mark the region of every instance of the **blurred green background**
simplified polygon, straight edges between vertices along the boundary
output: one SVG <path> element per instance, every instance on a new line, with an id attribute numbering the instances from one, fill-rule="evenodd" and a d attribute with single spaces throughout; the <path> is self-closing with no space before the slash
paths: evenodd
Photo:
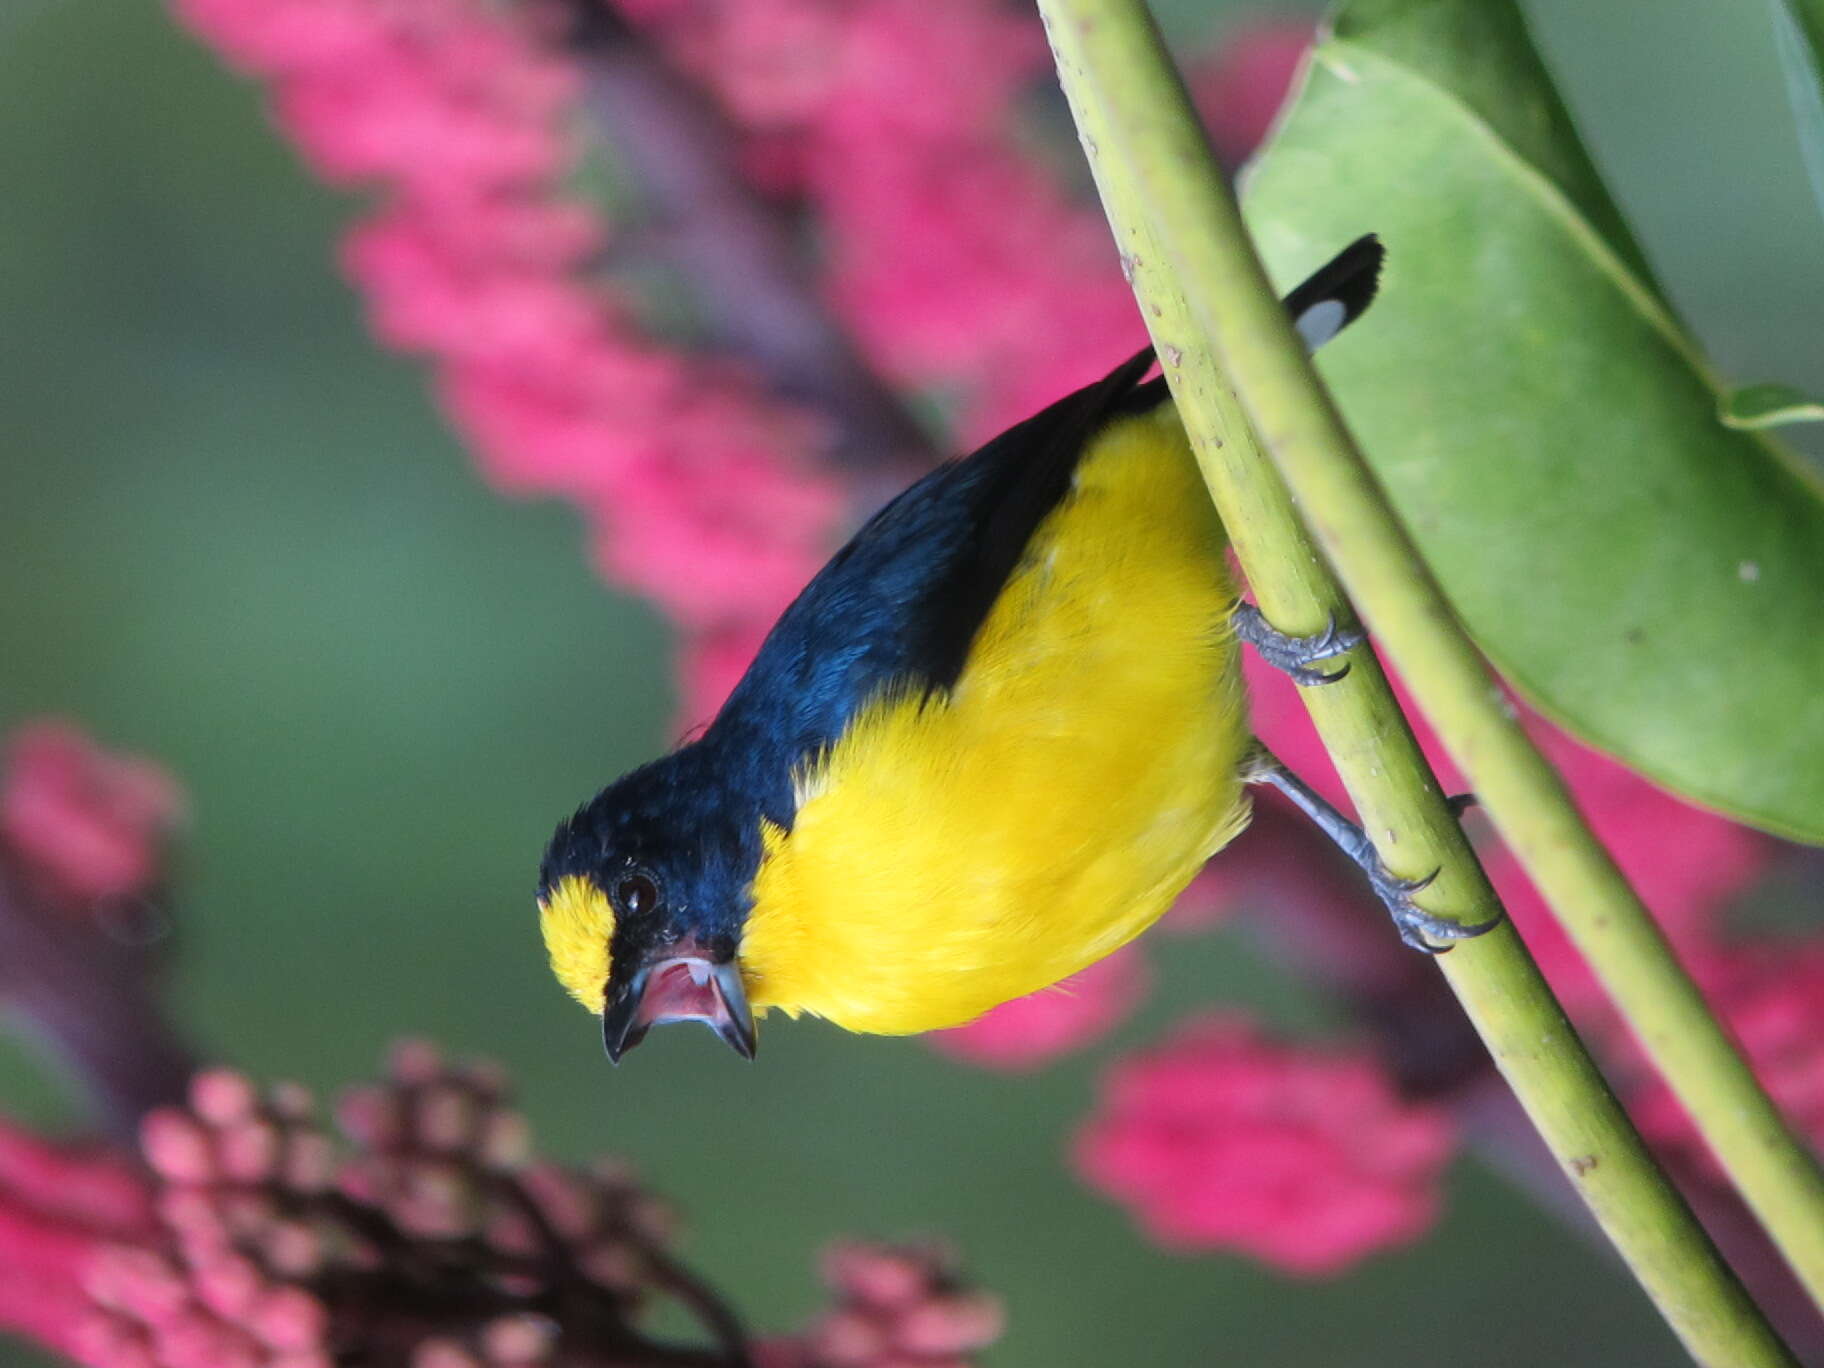
<path id="1" fill-rule="evenodd" d="M 368 1074 L 389 1038 L 420 1032 L 509 1063 L 546 1148 L 563 1156 L 624 1153 L 691 1217 L 687 1254 L 761 1327 L 789 1326 L 815 1299 L 812 1253 L 835 1233 L 950 1235 L 1012 1311 L 1000 1368 L 1129 1365 L 1676 1364 L 1678 1351 L 1610 1261 L 1475 1166 L 1460 1166 L 1436 1234 L 1337 1283 L 1293 1283 L 1231 1257 L 1179 1258 L 1155 1252 L 1066 1173 L 1060 1142 L 1087 1107 L 1099 1062 L 1212 998 L 1248 1002 L 1290 1028 L 1322 1027 L 1325 1013 L 1230 934 L 1177 943 L 1159 965 L 1162 989 L 1109 1046 L 1033 1077 L 1001 1078 L 948 1063 L 916 1042 L 851 1038 L 816 1023 L 771 1024 L 760 1064 L 747 1067 L 701 1031 L 661 1031 L 623 1070 L 609 1072 L 590 1021 L 560 997 L 544 970 L 529 899 L 535 862 L 554 820 L 598 784 L 668 741 L 670 655 L 663 624 L 589 575 L 576 522 L 561 506 L 508 504 L 483 488 L 432 411 L 416 368 L 372 348 L 331 259 L 351 205 L 311 183 L 267 129 L 255 95 L 175 30 L 152 0 L 0 0 L 0 727 L 46 711 L 77 717 L 109 743 L 159 756 L 184 780 L 196 812 L 184 869 L 177 1013 L 206 1048 L 264 1075 L 296 1077 L 325 1091 Z M 1739 379 L 1824 379 L 1824 241 L 1780 92 L 1768 12 L 1761 2 L 1541 0 L 1529 7 L 1546 53 L 1667 286 L 1725 370 Z M 36 1060 L 0 1043 L 0 1111 L 48 1123 L 73 1120 L 72 1103 Z M 1179 0 L 1173 28 L 1189 40 L 1240 11 Z"/>

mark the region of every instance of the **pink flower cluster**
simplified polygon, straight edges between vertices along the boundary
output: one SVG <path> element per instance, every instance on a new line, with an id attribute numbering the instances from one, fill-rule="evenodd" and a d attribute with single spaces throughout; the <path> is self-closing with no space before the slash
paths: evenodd
<path id="1" fill-rule="evenodd" d="M 1455 1129 L 1446 1112 L 1400 1099 L 1377 1059 L 1362 1051 L 1292 1049 L 1268 1041 L 1238 1016 L 1213 1016 L 1186 1024 L 1161 1045 L 1116 1064 L 1104 1083 L 1101 1109 L 1077 1138 L 1075 1162 L 1086 1182 L 1132 1207 L 1146 1232 L 1165 1247 L 1182 1250 L 1237 1248 L 1292 1274 L 1334 1275 L 1374 1251 L 1413 1240 L 1429 1228 L 1439 1206 L 1438 1177 L 1455 1150 Z"/>
<path id="2" fill-rule="evenodd" d="M 1577 803 L 1686 963 L 1696 968 L 1724 939 L 1723 916 L 1731 901 L 1765 873 L 1778 846 L 1772 839 L 1674 798 L 1620 764 L 1585 747 L 1539 719 L 1529 716 L 1529 733 L 1567 779 Z M 1499 846 L 1484 855 L 1491 878 L 1559 996 L 1573 1012 L 1592 1017 L 1607 1007 L 1600 986 L 1510 852 Z"/>
<path id="3" fill-rule="evenodd" d="M 1231 166 L 1239 166 L 1266 137 L 1312 42 L 1313 32 L 1308 24 L 1271 16 L 1237 25 L 1214 50 L 1193 64 L 1186 77 L 1192 96 L 1218 154 Z"/>
<path id="4" fill-rule="evenodd" d="M 811 462 L 825 438 L 816 418 L 769 395 L 742 368 L 663 344 L 645 332 L 629 304 L 590 273 L 607 233 L 598 211 L 565 196 L 564 179 L 574 160 L 580 78 L 575 62 L 538 30 L 527 7 L 500 7 L 481 0 L 172 0 L 179 18 L 239 70 L 266 83 L 277 124 L 315 172 L 331 184 L 373 189 L 381 203 L 345 242 L 344 268 L 366 296 L 373 331 L 385 345 L 429 358 L 446 408 L 486 475 L 507 493 L 567 497 L 586 515 L 599 567 L 616 583 L 652 598 L 716 660 L 699 664 L 699 710 L 732 680 L 720 663 L 734 641 L 747 651 L 829 551 L 844 500 Z"/>
<path id="5" fill-rule="evenodd" d="M 826 555 L 844 511 L 842 489 L 814 463 L 829 434 L 814 415 L 772 397 L 737 365 L 663 344 L 644 331 L 633 305 L 590 273 L 609 236 L 598 211 L 565 197 L 580 74 L 544 28 L 479 0 L 171 0 L 180 18 L 240 70 L 267 83 L 278 125 L 325 181 L 377 190 L 381 206 L 350 234 L 342 256 L 383 344 L 430 358 L 445 407 L 487 476 L 507 493 L 567 497 L 585 513 L 602 573 L 659 604 L 681 629 L 685 717 L 706 717 L 739 674 L 773 618 Z M 964 438 L 981 438 L 1092 375 L 1144 338 L 1099 217 L 1029 154 L 1021 104 L 1047 63 L 1036 23 L 989 0 L 740 0 L 627 0 L 621 7 L 722 100 L 741 132 L 755 183 L 800 197 L 828 248 L 826 296 L 869 362 L 891 378 L 955 396 Z M 1218 74 L 1236 92 L 1229 136 L 1256 119 L 1291 50 L 1291 31 L 1268 26 L 1253 41 L 1265 56 Z"/>
<path id="6" fill-rule="evenodd" d="M 195 1078 L 188 1107 L 154 1112 L 143 1125 L 143 1153 L 156 1178 L 157 1235 L 106 1248 L 84 1279 L 94 1307 L 79 1336 L 85 1360 L 102 1368 L 320 1368 L 352 1348 L 389 1345 L 423 1368 L 548 1362 L 570 1312 L 577 1326 L 622 1324 L 650 1290 L 670 1227 L 666 1212 L 615 1168 L 587 1174 L 531 1162 L 528 1129 L 505 1104 L 503 1077 L 491 1067 L 448 1067 L 429 1046 L 411 1043 L 396 1050 L 385 1082 L 347 1094 L 338 1116 L 351 1150 L 339 1154 L 304 1090 L 285 1084 L 263 1094 L 241 1074 L 215 1069 Z"/>
<path id="7" fill-rule="evenodd" d="M 0 1123 L 0 1328 L 10 1328 L 65 1354 L 78 1354 L 90 1307 L 82 1280 L 102 1249 L 114 1242 L 147 1238 L 153 1227 L 151 1205 L 135 1169 L 119 1154 L 88 1146 L 57 1146 Z"/>
<path id="8" fill-rule="evenodd" d="M 673 1215 L 613 1159 L 580 1170 L 535 1159 L 526 1125 L 509 1107 L 504 1076 L 490 1065 L 449 1065 L 427 1044 L 398 1046 L 384 1081 L 348 1092 L 337 1109 L 343 1144 L 324 1130 L 309 1096 L 293 1084 L 262 1090 L 232 1070 L 197 1075 L 187 1105 L 154 1112 L 143 1125 L 144 1172 L 116 1155 L 57 1149 L 0 1127 L 0 1328 L 21 1331 L 95 1368 L 323 1368 L 355 1361 L 418 1368 L 703 1368 L 763 1361 L 771 1368 L 967 1368 L 1002 1331 L 999 1303 L 963 1283 L 942 1251 L 845 1244 L 832 1251 L 823 1270 L 837 1303 L 793 1336 L 750 1344 L 728 1310 L 672 1255 Z M 685 1348 L 646 1336 L 641 1313 L 666 1298 L 700 1320 L 715 1349 Z"/>
<path id="9" fill-rule="evenodd" d="M 1012 1071 L 1033 1069 L 1094 1042 L 1125 1019 L 1147 992 L 1149 975 L 1145 959 L 1137 947 L 1125 947 L 1055 987 L 1003 1004 L 970 1024 L 932 1035 L 931 1044 L 952 1057 L 987 1068 Z"/>
<path id="10" fill-rule="evenodd" d="M 123 898 L 146 890 L 159 876 L 166 843 L 184 815 L 183 792 L 159 765 L 139 757 L 110 755 L 69 723 L 43 719 L 18 728 L 8 740 L 0 767 L 0 845 L 46 895 L 71 904 L 90 904 Z"/>
<path id="11" fill-rule="evenodd" d="M 966 1286 L 956 1273 L 954 1256 L 939 1247 L 899 1247 L 847 1242 L 832 1247 L 823 1260 L 824 1281 L 836 1296 L 836 1305 L 817 1319 L 805 1334 L 765 1346 L 760 1368 L 966 1368 L 978 1352 L 998 1340 L 1005 1320 L 998 1299 Z"/>
<path id="12" fill-rule="evenodd" d="M 1021 125 L 1022 103 L 1049 67 L 1036 18 L 987 0 L 630 0 L 624 6 L 683 65 L 717 94 L 749 137 L 750 160 L 775 189 L 793 191 L 814 212 L 827 252 L 827 297 L 873 367 L 899 383 L 939 389 L 959 401 L 964 441 L 980 440 L 1106 370 L 1111 360 L 1145 339 L 1100 216 L 1034 157 Z"/>
<path id="13" fill-rule="evenodd" d="M 1708 952 L 1698 966 L 1698 979 L 1775 1102 L 1818 1152 L 1824 1155 L 1824 941 L 1814 940 L 1793 944 L 1775 940 L 1725 946 Z M 1661 1151 L 1681 1158 L 1698 1171 L 1720 1179 L 1722 1172 L 1668 1086 L 1649 1070 L 1635 1043 L 1616 1027 L 1610 1046 L 1634 1075 L 1627 1103 L 1642 1131 Z"/>

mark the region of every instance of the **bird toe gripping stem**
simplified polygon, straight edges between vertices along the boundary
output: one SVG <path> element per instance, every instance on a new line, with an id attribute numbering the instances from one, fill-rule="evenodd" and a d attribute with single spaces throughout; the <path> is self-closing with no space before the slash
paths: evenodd
<path id="1" fill-rule="evenodd" d="M 1388 871 L 1376 857 L 1366 871 L 1372 889 L 1388 910 L 1403 942 L 1412 948 L 1433 956 L 1447 952 L 1454 942 L 1479 936 L 1493 929 L 1503 919 L 1498 916 L 1482 923 L 1465 924 L 1429 912 L 1413 903 L 1413 895 L 1429 886 L 1437 876 L 1438 870 L 1420 879 L 1402 879 Z"/>
<path id="2" fill-rule="evenodd" d="M 1314 668 L 1317 663 L 1341 656 L 1364 642 L 1367 634 L 1357 628 L 1342 630 L 1333 615 L 1322 633 L 1301 637 L 1284 634 L 1269 626 L 1257 606 L 1243 601 L 1234 611 L 1233 620 L 1237 636 L 1254 647 L 1263 660 L 1290 676 L 1300 686 L 1308 687 L 1335 682 L 1348 674 L 1348 663 L 1331 672 Z"/>
<path id="3" fill-rule="evenodd" d="M 1454 942 L 1479 936 L 1497 927 L 1503 916 L 1468 925 L 1427 911 L 1414 903 L 1414 895 L 1432 884 L 1438 871 L 1417 879 L 1403 879 L 1386 868 L 1365 832 L 1262 747 L 1257 748 L 1245 772 L 1246 782 L 1274 786 L 1313 821 L 1343 853 L 1363 870 L 1374 893 L 1388 910 L 1405 945 L 1434 956 L 1448 951 Z M 1452 811 L 1458 814 L 1475 799 L 1467 794 L 1451 800 Z"/>

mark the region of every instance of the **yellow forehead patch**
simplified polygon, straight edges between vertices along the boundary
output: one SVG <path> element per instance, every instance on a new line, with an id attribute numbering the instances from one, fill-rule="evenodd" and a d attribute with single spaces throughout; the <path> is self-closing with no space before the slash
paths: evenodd
<path id="1" fill-rule="evenodd" d="M 539 904 L 542 933 L 554 974 L 566 990 L 585 1007 L 599 1014 L 604 1008 L 605 986 L 610 966 L 610 947 L 615 919 L 607 896 L 585 876 L 569 876 L 559 881 Z"/>

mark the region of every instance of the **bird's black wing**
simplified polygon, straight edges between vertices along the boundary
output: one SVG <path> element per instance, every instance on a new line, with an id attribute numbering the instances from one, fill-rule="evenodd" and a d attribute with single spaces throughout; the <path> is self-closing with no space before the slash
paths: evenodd
<path id="1" fill-rule="evenodd" d="M 935 469 L 886 505 L 831 559 L 782 616 L 718 719 L 711 735 L 738 733 L 743 744 L 800 756 L 833 742 L 857 707 L 889 684 L 947 690 L 961 674 L 971 643 L 1041 520 L 1061 501 L 1088 440 L 1115 416 L 1152 407 L 1165 393 L 1140 384 L 1153 359 L 1148 348 L 1100 381 L 1075 392 L 996 438 L 971 456 Z"/>
<path id="2" fill-rule="evenodd" d="M 1148 411 L 1168 396 L 1162 379 L 1142 383 L 1154 357 L 1149 347 L 1109 373 L 1002 434 L 968 457 L 936 469 L 891 501 L 825 566 L 782 616 L 708 734 L 722 765 L 749 793 L 768 792 L 764 805 L 776 820 L 789 820 L 789 772 L 800 759 L 834 742 L 858 707 L 890 684 L 942 691 L 954 685 L 989 610 L 1022 557 L 1035 529 L 1067 493 L 1077 464 L 1094 435 L 1116 417 Z M 1310 345 L 1317 345 L 1357 317 L 1372 297 L 1383 251 L 1370 236 L 1354 243 L 1286 299 L 1289 312 Z"/>
<path id="3" fill-rule="evenodd" d="M 1117 417 L 1149 410 L 1167 397 L 1163 384 L 1140 384 L 1153 362 L 1153 350 L 1147 347 L 1095 384 L 1082 388 L 1007 431 L 949 471 L 938 471 L 923 499 L 910 500 L 887 534 L 959 518 L 968 535 L 956 539 L 951 553 L 931 567 L 923 598 L 907 623 L 899 669 L 935 689 L 948 689 L 960 675 L 974 639 L 1040 523 L 1066 495 L 1076 468 L 1093 437 Z M 856 559 L 871 559 L 862 545 Z"/>

